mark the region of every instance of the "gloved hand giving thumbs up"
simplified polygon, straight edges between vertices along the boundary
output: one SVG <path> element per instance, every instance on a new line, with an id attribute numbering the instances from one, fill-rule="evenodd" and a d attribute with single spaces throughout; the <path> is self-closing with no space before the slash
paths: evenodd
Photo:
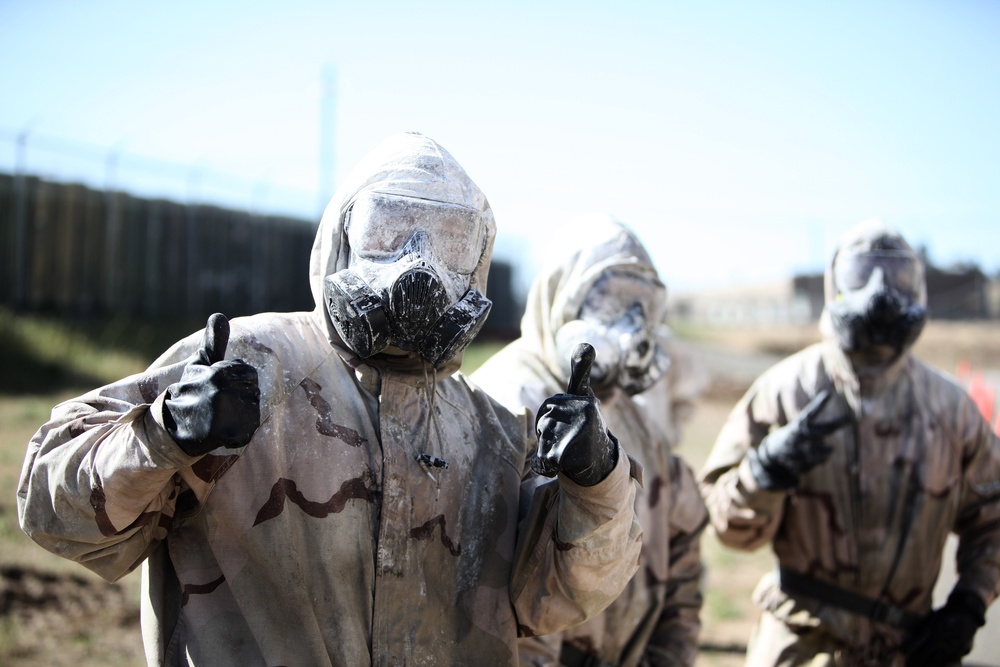
<path id="1" fill-rule="evenodd" d="M 259 402 L 260 394 L 256 369 L 241 360 L 224 360 L 230 332 L 229 323 L 224 315 L 217 313 L 209 317 L 202 346 L 185 368 L 180 381 L 168 387 L 164 408 L 164 420 L 167 431 L 183 450 L 191 456 L 201 455 L 219 447 L 238 448 L 246 445 L 260 424 Z"/>
<path id="2" fill-rule="evenodd" d="M 800 474 L 825 461 L 833 451 L 832 446 L 825 442 L 825 438 L 851 421 L 851 415 L 843 415 L 824 422 L 815 421 L 817 416 L 831 395 L 829 390 L 823 390 L 814 397 L 792 421 L 768 434 L 756 449 L 752 449 L 748 455 L 750 465 L 755 477 L 762 488 L 773 490 L 789 489 L 798 485 Z"/>
<path id="3" fill-rule="evenodd" d="M 553 478 L 560 471 L 580 486 L 593 486 L 607 477 L 617 464 L 618 452 L 617 443 L 608 431 L 590 385 L 590 372 L 595 356 L 594 347 L 582 342 L 573 353 L 570 379 L 566 393 L 554 395 L 543 402 L 536 416 L 536 433 L 538 437 L 538 448 L 530 463 L 533 470 L 540 475 Z"/>

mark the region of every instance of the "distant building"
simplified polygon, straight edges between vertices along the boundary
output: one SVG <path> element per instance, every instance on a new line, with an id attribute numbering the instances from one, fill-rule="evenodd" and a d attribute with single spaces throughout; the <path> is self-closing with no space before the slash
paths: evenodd
<path id="1" fill-rule="evenodd" d="M 976 267 L 967 268 L 963 267 L 952 270 L 942 270 L 932 266 L 927 267 L 928 295 L 928 308 L 930 316 L 935 319 L 982 319 L 998 317 L 996 309 L 991 312 L 987 297 L 990 280 Z"/>
<path id="2" fill-rule="evenodd" d="M 819 319 L 824 303 L 824 276 L 820 274 L 804 274 L 782 281 L 756 285 L 742 285 L 731 288 L 671 296 L 670 315 L 674 319 L 705 326 L 773 326 L 805 324 Z M 947 270 L 928 265 L 926 272 L 928 291 L 928 308 L 931 318 L 947 320 L 990 319 L 1000 318 L 1000 282 L 989 278 L 976 267 L 963 267 Z"/>
<path id="3" fill-rule="evenodd" d="M 794 280 L 784 280 L 772 283 L 753 285 L 741 285 L 730 288 L 675 295 L 670 296 L 669 312 L 671 318 L 698 325 L 743 327 L 750 326 L 772 326 L 807 323 L 813 318 L 808 296 L 796 292 Z"/>

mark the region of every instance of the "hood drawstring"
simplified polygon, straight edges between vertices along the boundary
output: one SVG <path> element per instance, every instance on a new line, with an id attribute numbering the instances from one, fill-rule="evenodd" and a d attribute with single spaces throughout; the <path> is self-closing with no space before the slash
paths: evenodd
<path id="1" fill-rule="evenodd" d="M 416 458 L 423 467 L 429 478 L 437 484 L 437 478 L 431 473 L 431 469 L 446 469 L 450 466 L 447 461 L 428 452 L 431 443 L 430 434 L 432 423 L 439 442 L 443 442 L 442 436 L 436 416 L 435 403 L 437 380 L 437 369 L 432 367 L 432 376 L 429 382 L 426 365 L 423 370 L 424 382 L 424 387 L 429 413 L 424 434 L 424 451 L 417 454 Z"/>

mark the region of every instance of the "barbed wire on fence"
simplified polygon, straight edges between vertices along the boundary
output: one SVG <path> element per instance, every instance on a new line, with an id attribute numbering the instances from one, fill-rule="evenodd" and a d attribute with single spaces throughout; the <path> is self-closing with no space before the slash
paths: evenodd
<path id="1" fill-rule="evenodd" d="M 130 152 L 127 138 L 108 146 L 38 133 L 34 129 L 36 122 L 32 121 L 19 129 L 0 126 L 0 142 L 9 144 L 11 151 L 0 151 L 0 171 L 7 170 L 14 176 L 30 174 L 58 182 L 76 182 L 107 191 L 121 191 L 147 197 L 163 197 L 191 204 L 207 204 L 239 209 L 258 215 L 272 214 L 293 216 L 318 220 L 322 211 L 317 209 L 317 191 L 290 187 L 271 182 L 265 177 L 249 179 L 211 168 L 205 161 L 183 164 Z"/>

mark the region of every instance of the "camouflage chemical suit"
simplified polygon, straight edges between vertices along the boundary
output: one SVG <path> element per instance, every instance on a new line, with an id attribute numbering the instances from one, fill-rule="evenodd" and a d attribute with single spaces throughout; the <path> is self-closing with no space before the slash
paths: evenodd
<path id="1" fill-rule="evenodd" d="M 700 535 L 707 522 L 707 514 L 695 479 L 687 464 L 671 452 L 670 436 L 679 437 L 679 423 L 667 424 L 663 416 L 671 409 L 670 387 L 686 388 L 688 393 L 675 399 L 678 412 L 689 407 L 700 385 L 672 372 L 691 369 L 687 356 L 684 364 L 673 365 L 648 389 L 633 396 L 618 383 L 594 389 L 601 402 L 601 413 L 625 450 L 643 465 L 644 486 L 636 493 L 635 508 L 644 532 L 639 571 L 622 594 L 603 614 L 564 633 L 520 641 L 521 665 L 558 665 L 562 641 L 573 646 L 562 649 L 564 664 L 580 664 L 585 654 L 589 665 L 693 665 L 700 628 L 701 589 Z M 576 324 L 581 305 L 595 283 L 606 273 L 625 273 L 649 281 L 655 311 L 646 313 L 651 331 L 665 312 L 665 291 L 645 250 L 629 228 L 603 215 L 572 224 L 572 236 L 583 238 L 567 252 L 552 258 L 533 282 L 521 326 L 521 338 L 502 349 L 473 374 L 472 379 L 500 401 L 512 406 L 537 404 L 539 398 L 564 389 L 568 378 L 556 339 L 567 324 Z M 649 396 L 653 405 L 642 407 L 636 398 Z M 668 343 L 666 328 L 658 331 L 660 344 Z M 602 357 L 599 346 L 596 367 Z"/>
<path id="2" fill-rule="evenodd" d="M 723 427 L 703 472 L 703 489 L 714 530 L 727 546 L 750 551 L 770 542 L 779 567 L 764 577 L 753 595 L 763 611 L 749 646 L 746 665 L 903 665 L 907 660 L 899 649 L 910 631 L 923 632 L 919 623 L 931 610 L 932 594 L 948 532 L 955 532 L 960 540 L 957 589 L 973 594 L 985 608 L 1000 591 L 1000 443 L 959 384 L 911 355 L 906 348 L 876 373 L 859 372 L 839 342 L 828 312 L 839 297 L 831 263 L 826 272 L 826 306 L 821 325 L 825 340 L 789 357 L 761 375 L 735 407 Z M 748 452 L 759 447 L 771 429 L 791 423 L 816 394 L 828 389 L 829 399 L 818 414 L 824 419 L 848 415 L 848 424 L 825 437 L 830 458 L 801 474 L 798 485 L 786 491 L 762 489 Z M 877 223 L 865 223 L 849 231 L 839 248 L 905 244 L 896 232 Z M 841 602 L 842 590 L 868 601 L 866 614 Z M 921 268 L 918 302 L 927 301 Z"/>
<path id="3" fill-rule="evenodd" d="M 378 190 L 461 205 L 479 211 L 486 243 L 471 283 L 484 291 L 494 231 L 491 209 L 481 192 L 444 148 L 415 132 L 389 138 L 354 170 L 328 206 L 318 229 L 309 267 L 316 308 L 313 312 L 271 313 L 234 319 L 227 356 L 244 359 L 259 371 L 260 426 L 245 448 L 217 450 L 197 458 L 182 453 L 161 424 L 164 392 L 199 346 L 200 332 L 174 345 L 144 372 L 60 404 L 30 442 L 18 492 L 21 526 L 37 543 L 114 581 L 143 563 L 143 636 L 150 665 L 517 665 L 516 636 L 556 631 L 587 619 L 615 599 L 635 570 L 641 536 L 632 508 L 634 493 L 627 456 L 597 485 L 585 488 L 563 479 L 541 507 L 520 490 L 535 439 L 530 416 L 502 408 L 457 371 L 461 355 L 437 371 L 415 356 L 360 359 L 340 342 L 324 307 L 322 281 L 346 262 L 344 216 L 359 191 Z M 420 464 L 419 454 L 427 454 L 448 467 Z"/>

